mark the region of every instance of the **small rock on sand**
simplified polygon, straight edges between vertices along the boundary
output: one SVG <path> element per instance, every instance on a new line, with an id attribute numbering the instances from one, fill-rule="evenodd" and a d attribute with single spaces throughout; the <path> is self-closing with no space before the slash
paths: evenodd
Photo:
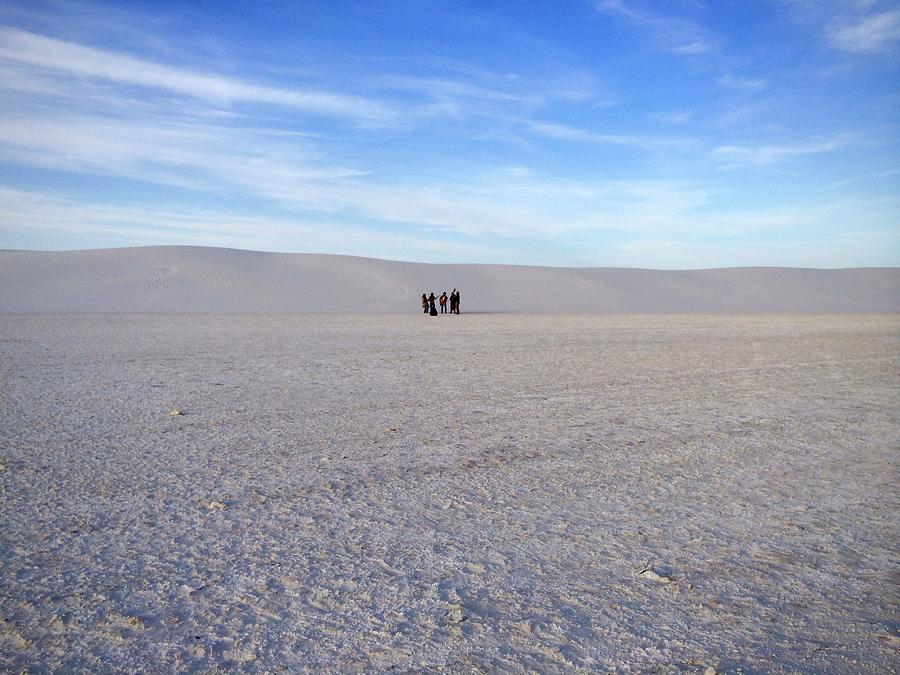
<path id="1" fill-rule="evenodd" d="M 647 579 L 655 581 L 666 584 L 670 583 L 674 580 L 667 576 L 659 574 L 653 570 L 648 568 L 640 572 L 638 576 Z"/>

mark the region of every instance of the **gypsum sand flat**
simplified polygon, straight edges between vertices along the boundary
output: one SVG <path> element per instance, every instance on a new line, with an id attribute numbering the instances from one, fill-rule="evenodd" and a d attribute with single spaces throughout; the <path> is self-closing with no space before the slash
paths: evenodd
<path id="1" fill-rule="evenodd" d="M 0 668 L 54 670 L 121 668 L 300 670 L 479 669 L 825 672 L 889 672 L 897 665 L 897 379 L 898 317 L 685 316 L 623 317 L 465 316 L 435 320 L 417 316 L 67 316 L 0 316 L 0 520 Z"/>

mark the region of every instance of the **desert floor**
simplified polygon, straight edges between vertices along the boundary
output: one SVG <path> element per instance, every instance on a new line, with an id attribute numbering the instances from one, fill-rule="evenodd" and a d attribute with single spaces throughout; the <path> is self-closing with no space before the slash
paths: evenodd
<path id="1" fill-rule="evenodd" d="M 0 324 L 0 670 L 210 669 L 355 671 L 396 669 L 689 672 L 892 672 L 899 668 L 898 483 L 900 317 L 770 316 L 301 316 L 5 315 Z"/>

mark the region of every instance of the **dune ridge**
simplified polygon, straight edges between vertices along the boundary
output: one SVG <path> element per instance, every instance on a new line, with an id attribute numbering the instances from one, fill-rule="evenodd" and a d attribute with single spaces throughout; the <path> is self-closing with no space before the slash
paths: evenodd
<path id="1" fill-rule="evenodd" d="M 416 312 L 422 292 L 461 290 L 463 312 L 640 314 L 645 313 L 900 313 L 900 268 L 813 269 L 766 267 L 725 268 L 681 271 L 622 268 L 561 268 L 500 265 L 411 263 L 326 254 L 272 253 L 208 247 L 157 246 L 53 252 L 0 250 L 0 312 L 5 313 L 399 313 Z"/>

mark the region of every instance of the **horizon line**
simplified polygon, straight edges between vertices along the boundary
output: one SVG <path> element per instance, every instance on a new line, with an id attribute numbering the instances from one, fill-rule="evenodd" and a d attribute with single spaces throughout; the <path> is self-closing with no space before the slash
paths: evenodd
<path id="1" fill-rule="evenodd" d="M 389 258 L 382 258 L 349 254 L 296 251 L 278 251 L 199 244 L 150 244 L 66 249 L 28 249 L 0 248 L 0 253 L 85 253 L 105 251 L 117 251 L 141 249 L 200 249 L 271 255 L 289 255 L 337 257 L 412 265 L 486 267 L 508 267 L 534 269 L 585 270 L 628 270 L 658 272 L 687 272 L 725 270 L 767 269 L 825 271 L 856 270 L 900 270 L 900 266 L 867 266 L 821 267 L 771 265 L 750 265 L 720 266 L 696 268 L 659 268 L 628 266 L 600 265 L 544 265 L 534 264 L 457 262 L 439 263 Z"/>

